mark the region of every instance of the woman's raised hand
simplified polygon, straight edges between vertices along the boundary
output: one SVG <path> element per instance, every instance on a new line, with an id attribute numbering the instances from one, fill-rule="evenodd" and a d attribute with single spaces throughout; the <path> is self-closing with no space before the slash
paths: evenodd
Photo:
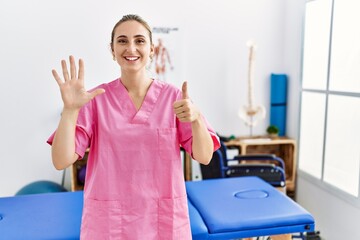
<path id="1" fill-rule="evenodd" d="M 96 96 L 101 94 L 106 91 L 103 89 L 97 89 L 91 92 L 87 92 L 84 86 L 84 63 L 82 59 L 79 59 L 79 69 L 77 73 L 77 71 L 74 57 L 70 55 L 69 59 L 70 65 L 70 73 L 69 73 L 66 61 L 62 59 L 61 63 L 63 75 L 63 79 L 59 76 L 56 70 L 52 70 L 52 73 L 59 86 L 61 92 L 61 96 L 64 104 L 64 109 L 71 110 L 78 110 Z"/>
<path id="2" fill-rule="evenodd" d="M 200 117 L 200 111 L 191 101 L 188 93 L 187 82 L 185 81 L 182 86 L 182 99 L 179 100 L 174 102 L 173 107 L 175 113 L 178 119 L 182 122 L 194 122 L 194 121 L 199 119 Z"/>

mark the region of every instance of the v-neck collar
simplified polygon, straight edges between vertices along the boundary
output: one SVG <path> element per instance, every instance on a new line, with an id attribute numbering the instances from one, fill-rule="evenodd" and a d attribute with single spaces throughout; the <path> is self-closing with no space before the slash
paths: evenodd
<path id="1" fill-rule="evenodd" d="M 127 99 L 128 105 L 128 110 L 132 109 L 134 113 L 133 117 L 131 121 L 132 124 L 141 124 L 146 122 L 154 108 L 157 101 L 164 85 L 165 84 L 161 84 L 159 81 L 155 80 L 154 79 L 149 88 L 139 109 L 137 110 L 135 105 L 129 94 L 129 93 L 121 81 L 121 79 L 118 79 L 120 85 L 123 92 Z"/>

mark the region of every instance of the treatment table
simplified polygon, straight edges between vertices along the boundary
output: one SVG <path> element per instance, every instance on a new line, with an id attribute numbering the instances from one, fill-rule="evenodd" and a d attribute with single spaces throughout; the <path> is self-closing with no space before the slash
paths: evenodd
<path id="1" fill-rule="evenodd" d="M 200 181 L 186 182 L 186 187 L 188 196 L 190 220 L 193 238 L 195 240 L 214 239 L 233 239 L 294 233 L 313 232 L 315 223 L 313 216 L 291 199 L 281 192 L 263 180 L 257 177 L 235 177 L 231 178 L 212 179 Z"/>
<path id="2" fill-rule="evenodd" d="M 185 182 L 188 196 L 189 210 L 192 234 L 194 240 L 244 238 L 258 236 L 314 231 L 314 219 L 309 213 L 288 197 L 257 177 L 236 177 L 189 182 Z M 74 239 L 79 239 L 83 199 L 83 191 L 76 192 L 66 192 L 24 195 L 0 198 L 0 239 L 21 240 L 25 239 L 29 240 Z"/>

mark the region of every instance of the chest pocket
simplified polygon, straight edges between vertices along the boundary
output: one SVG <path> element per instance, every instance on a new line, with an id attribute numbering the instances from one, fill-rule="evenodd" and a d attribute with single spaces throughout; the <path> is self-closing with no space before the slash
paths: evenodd
<path id="1" fill-rule="evenodd" d="M 179 158 L 180 150 L 179 142 L 178 141 L 176 128 L 166 128 L 162 129 L 158 129 L 158 150 L 160 157 L 160 159 L 168 161 L 173 161 Z"/>

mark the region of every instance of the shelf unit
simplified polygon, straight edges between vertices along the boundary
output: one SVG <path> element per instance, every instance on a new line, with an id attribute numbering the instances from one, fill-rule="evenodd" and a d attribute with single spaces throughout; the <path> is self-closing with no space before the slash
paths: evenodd
<path id="1" fill-rule="evenodd" d="M 285 164 L 286 182 L 287 195 L 294 197 L 295 193 L 296 187 L 296 163 L 297 165 L 296 156 L 296 140 L 285 137 L 277 137 L 273 138 L 263 137 L 240 137 L 233 140 L 226 142 L 225 145 L 229 148 L 236 148 L 239 150 L 239 154 L 274 154 L 279 157 L 283 159 Z"/>

